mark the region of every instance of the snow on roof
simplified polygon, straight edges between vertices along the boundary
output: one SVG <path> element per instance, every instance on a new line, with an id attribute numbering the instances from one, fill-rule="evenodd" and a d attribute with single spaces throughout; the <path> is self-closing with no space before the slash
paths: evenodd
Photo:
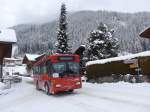
<path id="1" fill-rule="evenodd" d="M 116 61 L 128 60 L 139 57 L 143 57 L 150 56 L 150 51 L 146 51 L 144 52 L 143 52 L 135 54 L 131 54 L 123 56 L 116 57 L 112 58 L 104 59 L 100 60 L 90 61 L 86 63 L 86 66 L 88 66 L 96 64 L 103 64 Z"/>
<path id="2" fill-rule="evenodd" d="M 22 60 L 21 58 L 17 59 L 19 58 L 4 58 L 4 60 L 11 60 L 15 61 Z"/>
<path id="3" fill-rule="evenodd" d="M 0 31 L 0 42 L 5 42 L 16 43 L 17 41 L 16 34 L 14 30 L 12 29 L 3 29 L 1 30 Z"/>
<path id="4" fill-rule="evenodd" d="M 79 46 L 85 47 L 87 46 L 83 44 Z"/>
<path id="5" fill-rule="evenodd" d="M 28 59 L 28 60 L 32 61 L 36 61 L 36 58 L 42 55 L 34 54 L 27 54 L 25 55 Z"/>

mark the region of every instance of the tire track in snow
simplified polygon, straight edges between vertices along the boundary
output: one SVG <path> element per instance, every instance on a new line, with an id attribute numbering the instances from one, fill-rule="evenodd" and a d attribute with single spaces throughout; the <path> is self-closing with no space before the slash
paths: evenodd
<path id="1" fill-rule="evenodd" d="M 82 99 L 77 97 L 79 96 L 80 98 L 81 96 L 82 95 L 77 92 L 75 92 L 71 94 L 67 94 L 67 93 L 63 96 L 58 96 L 60 95 L 54 96 L 59 98 L 61 102 L 66 103 L 67 101 L 67 103 L 72 105 L 74 108 L 75 106 L 81 110 L 80 112 L 111 112 L 106 110 L 107 109 L 102 108 L 98 105 L 90 105 L 92 104 L 88 101 L 86 100 L 88 99 L 84 99 L 80 100 Z M 85 97 L 87 97 L 86 95 Z"/>
<path id="2" fill-rule="evenodd" d="M 62 95 L 52 96 L 48 96 L 43 93 L 45 92 L 40 91 L 36 91 L 34 87 L 33 86 L 28 89 L 27 87 L 27 91 L 31 91 L 30 92 L 23 95 L 24 96 L 18 96 L 20 97 L 12 100 L 6 104 L 0 104 L 0 110 L 3 112 L 3 110 L 7 110 L 8 108 L 8 107 L 13 109 L 13 105 L 14 106 L 18 105 L 18 107 L 22 105 L 21 104 L 25 103 L 25 105 L 29 105 L 27 104 L 32 100 L 37 104 L 36 102 L 40 99 L 43 101 L 46 101 L 45 104 L 48 103 L 48 104 L 53 103 L 55 103 L 51 106 L 56 106 L 58 101 L 59 105 L 58 108 L 58 110 L 56 107 L 52 107 L 52 110 L 56 110 L 53 112 L 62 112 L 67 111 L 67 107 L 69 106 L 71 108 L 78 110 L 80 110 L 80 112 L 112 112 L 112 110 L 108 109 L 105 107 L 101 107 L 101 105 L 100 105 L 102 100 L 105 100 L 105 105 L 115 103 L 115 105 L 119 104 L 120 103 L 127 105 L 137 107 L 135 106 L 143 107 L 150 110 L 150 105 L 148 104 L 144 104 L 140 102 L 136 102 L 129 100 L 120 99 L 115 97 L 111 97 L 104 94 L 98 93 L 101 91 L 96 91 L 92 92 L 93 88 L 83 88 L 74 92 L 74 94 L 68 94 L 61 96 Z M 105 92 L 112 92 L 113 95 L 115 93 L 110 90 L 108 90 Z M 75 110 L 70 110 L 72 109 L 68 110 L 68 111 L 73 112 L 75 112 Z M 125 94 L 120 93 L 117 95 L 125 95 Z M 23 86 L 28 86 L 28 84 L 24 85 L 20 85 Z M 59 108 L 60 107 L 65 108 L 63 109 Z M 117 110 L 116 112 L 121 112 Z M 126 97 L 127 96 L 130 94 L 126 95 Z M 130 97 L 132 96 L 131 94 Z M 145 111 L 148 112 L 150 111 Z M 112 103 L 109 103 L 110 102 Z"/>
<path id="3" fill-rule="evenodd" d="M 118 99 L 120 98 L 115 97 L 111 97 L 100 94 L 91 93 L 83 91 L 81 91 L 80 94 L 84 94 L 83 97 L 84 95 L 92 97 L 98 99 L 96 98 L 101 99 L 113 102 L 118 103 L 120 103 L 130 105 L 136 106 L 143 107 L 150 109 L 150 104 L 144 104 L 140 102 L 135 102 L 132 100 Z"/>
<path id="4" fill-rule="evenodd" d="M 68 102 L 75 106 L 79 107 L 84 110 L 88 112 L 119 112 L 123 109 L 129 112 L 142 112 L 140 111 L 146 112 L 150 112 L 150 107 L 149 105 L 141 104 L 135 102 L 120 100 L 114 98 L 110 98 L 101 96 L 97 96 L 92 94 L 86 94 L 82 92 L 77 92 L 76 95 L 78 96 L 74 97 L 70 96 L 69 98 L 67 97 L 66 96 L 65 102 Z M 113 105 L 113 110 L 110 109 L 109 106 Z M 128 111 L 128 107 L 131 108 L 133 109 Z M 78 98 L 79 95 L 79 100 Z"/>
<path id="5" fill-rule="evenodd" d="M 0 110 L 4 110 L 8 108 L 9 107 L 10 108 L 14 106 L 15 104 L 15 106 L 21 104 L 26 103 L 26 101 L 32 100 L 32 97 L 33 93 L 29 93 L 31 94 L 28 94 L 24 96 L 22 96 L 18 98 L 12 100 L 6 103 L 0 103 Z"/>
<path id="6" fill-rule="evenodd" d="M 141 97 L 146 99 L 150 99 L 150 94 L 146 94 L 148 95 L 144 94 L 144 95 L 137 92 L 138 93 L 133 93 L 130 91 L 126 92 L 128 91 L 118 91 L 117 88 L 112 89 L 108 88 L 110 89 L 106 88 L 100 88 L 100 91 L 105 92 L 111 93 L 109 92 L 113 93 L 120 94 L 124 95 L 133 96 Z M 97 88 L 92 88 L 84 87 L 85 90 L 89 90 L 90 89 L 94 91 L 97 91 Z"/>

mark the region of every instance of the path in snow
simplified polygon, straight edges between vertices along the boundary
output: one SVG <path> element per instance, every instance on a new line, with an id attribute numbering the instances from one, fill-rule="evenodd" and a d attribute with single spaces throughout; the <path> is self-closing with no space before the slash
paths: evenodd
<path id="1" fill-rule="evenodd" d="M 26 79 L 23 83 L 14 85 L 14 87 L 10 90 L 5 92 L 9 94 L 4 94 L 0 95 L 0 112 L 150 112 L 150 84 L 145 83 L 139 84 L 135 84 L 123 83 L 123 82 L 112 84 L 114 83 L 95 84 L 85 83 L 83 84 L 83 88 L 79 90 L 77 90 L 72 94 L 66 93 L 50 96 L 44 95 L 46 94 L 42 91 L 36 91 L 34 86 L 30 81 Z"/>

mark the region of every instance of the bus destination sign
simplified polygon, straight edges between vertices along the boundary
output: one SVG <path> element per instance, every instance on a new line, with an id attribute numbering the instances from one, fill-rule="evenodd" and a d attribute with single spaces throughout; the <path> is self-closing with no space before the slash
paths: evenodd
<path id="1" fill-rule="evenodd" d="M 74 57 L 72 56 L 61 56 L 57 58 L 61 61 L 69 61 L 74 60 Z"/>

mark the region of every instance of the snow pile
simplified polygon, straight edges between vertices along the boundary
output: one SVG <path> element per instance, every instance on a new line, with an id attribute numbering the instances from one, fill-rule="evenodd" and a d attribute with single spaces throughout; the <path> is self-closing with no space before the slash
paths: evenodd
<path id="1" fill-rule="evenodd" d="M 11 42 L 16 43 L 17 41 L 16 35 L 14 30 L 12 29 L 4 29 L 0 30 L 0 41 L 3 42 Z"/>
<path id="2" fill-rule="evenodd" d="M 0 83 L 0 92 L 4 87 L 5 85 L 1 82 Z"/>
<path id="3" fill-rule="evenodd" d="M 1 82 L 0 83 L 0 96 L 3 92 L 4 94 L 4 92 L 8 87 L 9 86 Z"/>
<path id="4" fill-rule="evenodd" d="M 22 77 L 24 81 L 28 82 L 33 83 L 33 80 L 35 80 L 31 77 Z"/>
<path id="5" fill-rule="evenodd" d="M 86 66 L 88 66 L 96 64 L 103 64 L 115 61 L 128 60 L 139 57 L 143 57 L 150 56 L 150 51 L 147 51 L 143 52 L 135 54 L 131 54 L 123 56 L 118 57 L 110 58 L 99 60 L 91 61 L 87 62 Z"/>

